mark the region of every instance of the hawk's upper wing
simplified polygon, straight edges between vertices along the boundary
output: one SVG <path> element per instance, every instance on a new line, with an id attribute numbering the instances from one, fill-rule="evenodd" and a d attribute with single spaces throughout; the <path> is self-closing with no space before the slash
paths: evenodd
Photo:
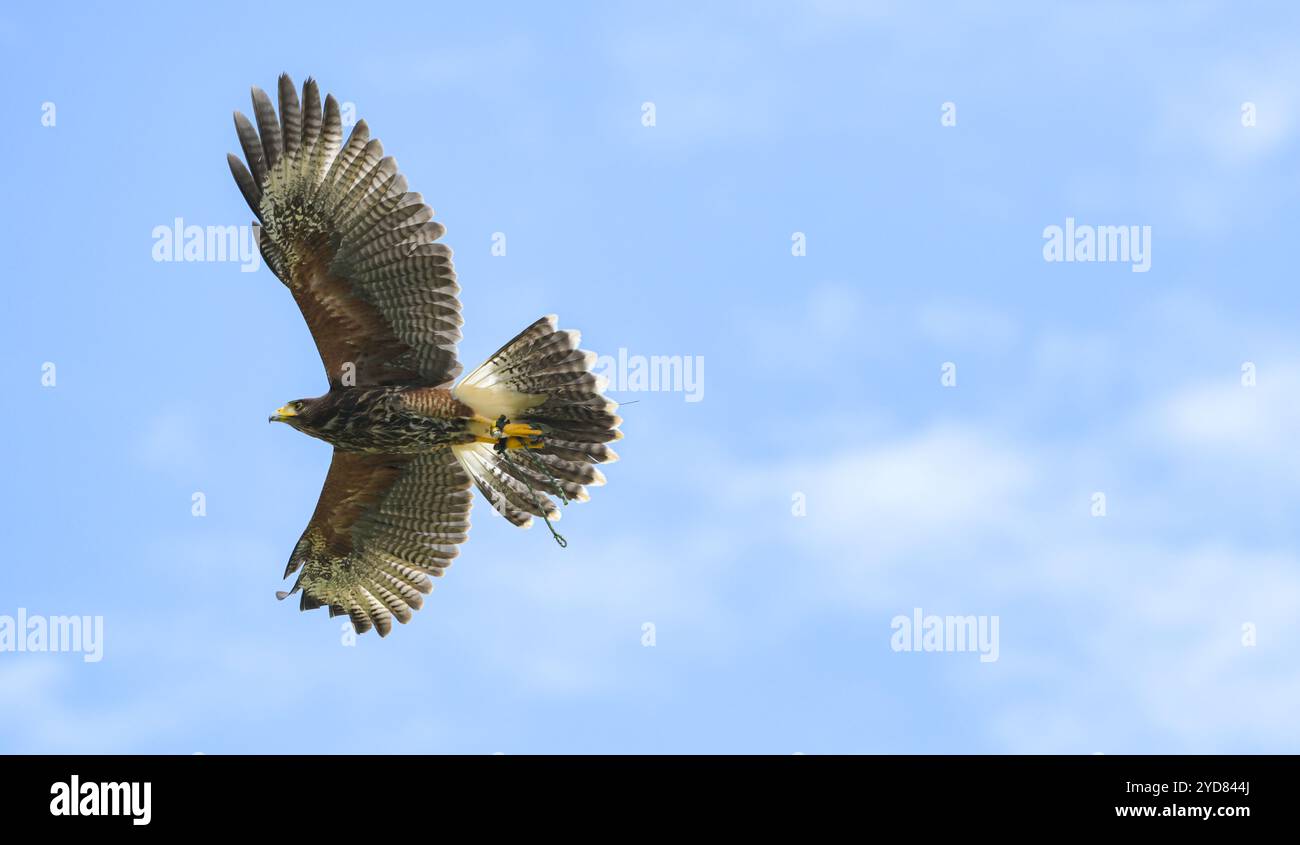
<path id="1" fill-rule="evenodd" d="M 304 86 L 302 106 L 287 74 L 279 78 L 279 119 L 267 95 L 256 86 L 251 90 L 257 129 L 241 113 L 235 112 L 236 127 L 248 167 L 232 154 L 228 161 L 239 188 L 262 224 L 260 249 L 269 266 L 290 289 L 315 340 L 331 385 L 340 384 L 351 366 L 355 385 L 414 384 L 449 385 L 462 370 L 455 355 L 462 322 L 450 248 L 435 242 L 445 231 L 419 193 L 409 193 L 392 157 L 384 157 L 381 142 L 370 139 L 365 121 L 358 121 L 344 145 L 339 107 L 331 94 L 322 107 L 317 84 L 309 78 Z"/>
<path id="2" fill-rule="evenodd" d="M 393 617 L 404 624 L 422 604 L 421 594 L 431 591 L 428 575 L 439 576 L 458 553 L 458 545 L 467 538 L 472 497 L 470 480 L 447 446 L 419 455 L 373 455 L 336 450 L 314 514 L 292 554 L 284 577 L 302 568 L 292 590 L 279 594 L 280 599 L 302 589 L 301 610 L 329 606 L 331 616 L 348 613 L 358 634 L 375 627 L 382 637 L 391 630 Z"/>

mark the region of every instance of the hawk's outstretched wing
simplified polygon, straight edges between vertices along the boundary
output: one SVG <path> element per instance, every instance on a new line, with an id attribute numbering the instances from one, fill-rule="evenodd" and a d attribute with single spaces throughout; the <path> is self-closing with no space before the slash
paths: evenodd
<path id="1" fill-rule="evenodd" d="M 340 384 L 350 365 L 355 385 L 420 384 L 448 386 L 462 370 L 455 354 L 462 321 L 450 248 L 435 242 L 445 231 L 419 193 L 409 193 L 392 157 L 384 157 L 381 142 L 370 138 L 365 121 L 358 121 L 343 144 L 340 110 L 332 94 L 321 104 L 318 86 L 311 78 L 305 82 L 301 106 L 290 77 L 279 76 L 279 115 L 262 89 L 251 89 L 257 130 L 243 114 L 235 112 L 236 128 L 248 167 L 234 155 L 227 156 L 237 184 L 262 225 L 260 246 L 263 258 L 294 295 L 315 340 L 331 385 Z"/>
<path id="2" fill-rule="evenodd" d="M 375 455 L 336 450 L 316 510 L 290 558 L 285 577 L 302 568 L 293 589 L 278 595 L 281 599 L 302 589 L 301 610 L 329 606 L 331 616 L 348 613 L 358 634 L 375 627 L 382 637 L 391 630 L 393 617 L 404 624 L 422 604 L 422 594 L 432 590 L 428 575 L 440 576 L 467 537 L 472 496 L 470 480 L 447 446 L 419 455 Z"/>

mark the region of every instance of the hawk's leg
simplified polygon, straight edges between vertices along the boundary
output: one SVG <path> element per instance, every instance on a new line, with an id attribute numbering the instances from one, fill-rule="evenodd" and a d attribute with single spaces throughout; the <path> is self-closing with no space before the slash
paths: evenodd
<path id="1" fill-rule="evenodd" d="M 541 449 L 545 445 L 542 439 L 542 431 L 526 423 L 511 423 L 503 413 L 493 424 L 489 432 L 489 440 L 494 443 L 494 451 L 503 452 L 508 449 Z"/>

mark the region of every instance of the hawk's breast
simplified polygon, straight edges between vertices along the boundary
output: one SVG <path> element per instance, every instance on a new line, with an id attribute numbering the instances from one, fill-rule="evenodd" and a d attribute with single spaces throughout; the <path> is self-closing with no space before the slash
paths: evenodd
<path id="1" fill-rule="evenodd" d="M 425 452 L 438 446 L 472 442 L 474 438 L 467 425 L 474 412 L 453 398 L 446 389 L 419 387 L 407 388 L 388 387 L 384 388 L 334 388 L 327 396 L 329 413 L 313 433 L 341 449 L 366 453 L 404 454 Z"/>

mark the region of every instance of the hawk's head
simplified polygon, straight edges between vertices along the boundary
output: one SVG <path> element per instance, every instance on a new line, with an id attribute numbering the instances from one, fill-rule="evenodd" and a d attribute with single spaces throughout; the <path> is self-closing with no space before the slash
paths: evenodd
<path id="1" fill-rule="evenodd" d="M 276 410 L 274 414 L 269 417 L 269 422 L 285 422 L 298 429 L 311 429 L 313 425 L 313 418 L 316 410 L 317 400 L 311 399 L 298 399 L 290 402 Z"/>

